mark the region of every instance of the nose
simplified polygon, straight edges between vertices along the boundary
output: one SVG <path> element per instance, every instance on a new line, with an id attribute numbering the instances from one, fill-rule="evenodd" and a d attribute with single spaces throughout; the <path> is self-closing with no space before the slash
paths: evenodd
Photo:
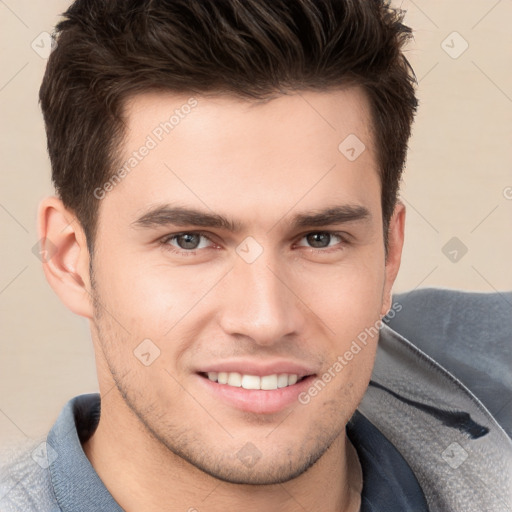
<path id="1" fill-rule="evenodd" d="M 299 334 L 303 325 L 303 314 L 300 308 L 301 300 L 294 291 L 290 275 L 278 263 L 275 258 L 269 258 L 264 253 L 255 262 L 249 263 L 238 257 L 235 265 L 223 284 L 220 315 L 220 323 L 222 328 L 227 334 L 249 338 L 256 344 L 263 346 L 270 346 L 277 343 L 285 337 Z"/>

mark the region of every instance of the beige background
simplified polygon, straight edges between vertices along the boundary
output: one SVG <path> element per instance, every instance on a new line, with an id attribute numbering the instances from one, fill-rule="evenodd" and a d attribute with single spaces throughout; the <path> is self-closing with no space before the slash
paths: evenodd
<path id="1" fill-rule="evenodd" d="M 395 290 L 400 291 L 421 287 L 445 287 L 488 292 L 512 289 L 512 129 L 512 0 L 417 0 L 399 3 L 408 11 L 406 22 L 415 29 L 415 41 L 407 53 L 419 79 L 420 109 L 414 129 L 402 197 L 409 209 L 403 265 Z M 88 322 L 66 310 L 46 283 L 39 261 L 31 251 L 38 238 L 36 230 L 36 211 L 40 199 L 52 192 L 43 123 L 37 101 L 37 94 L 46 61 L 30 45 L 45 53 L 39 35 L 45 31 L 51 32 L 58 16 L 68 5 L 68 0 L 0 0 L 1 31 L 0 106 L 1 125 L 0 222 L 2 245 L 0 271 L 0 445 L 42 435 L 50 428 L 66 401 L 77 394 L 98 391 Z M 455 263 L 449 260 L 442 249 L 454 236 L 467 248 L 467 253 Z"/>

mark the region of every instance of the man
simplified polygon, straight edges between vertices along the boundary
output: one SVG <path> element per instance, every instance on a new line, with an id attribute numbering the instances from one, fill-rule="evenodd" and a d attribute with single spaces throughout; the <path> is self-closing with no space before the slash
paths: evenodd
<path id="1" fill-rule="evenodd" d="M 37 467 L 25 453 L 4 470 L 0 510 L 91 511 L 216 511 L 230 509 L 266 511 L 510 510 L 511 442 L 491 413 L 452 375 L 380 321 L 399 316 L 404 306 L 390 294 L 400 263 L 406 212 L 396 196 L 416 104 L 413 74 L 401 51 L 411 31 L 401 24 L 401 15 L 380 1 L 202 0 L 145 2 L 77 0 L 57 28 L 57 46 L 50 58 L 40 92 L 57 195 L 40 203 L 39 224 L 47 280 L 68 309 L 89 319 L 96 357 L 100 393 L 76 397 L 68 403 L 44 443 L 45 464 Z"/>

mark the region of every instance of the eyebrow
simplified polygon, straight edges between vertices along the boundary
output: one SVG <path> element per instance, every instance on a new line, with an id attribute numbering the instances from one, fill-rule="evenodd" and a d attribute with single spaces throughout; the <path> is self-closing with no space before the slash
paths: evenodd
<path id="1" fill-rule="evenodd" d="M 136 228 L 150 228 L 164 226 L 171 224 L 179 226 L 183 226 L 192 225 L 202 227 L 219 228 L 234 232 L 240 231 L 242 226 L 238 223 L 229 220 L 225 217 L 221 215 L 184 207 L 174 207 L 170 205 L 161 205 L 153 208 L 131 224 Z"/>
<path id="2" fill-rule="evenodd" d="M 243 224 L 229 219 L 221 215 L 185 207 L 166 205 L 157 205 L 130 224 L 135 228 L 153 228 L 170 225 L 181 226 L 192 226 L 223 229 L 232 232 L 241 232 Z M 317 227 L 359 221 L 368 221 L 372 218 L 370 211 L 362 205 L 338 205 L 319 210 L 314 210 L 297 214 L 287 223 L 293 228 Z"/>
<path id="3" fill-rule="evenodd" d="M 327 225 L 338 224 L 357 221 L 369 221 L 371 218 L 371 213 L 366 207 L 359 205 L 342 205 L 327 208 L 323 210 L 301 213 L 293 217 L 291 224 L 296 227 L 321 227 Z"/>

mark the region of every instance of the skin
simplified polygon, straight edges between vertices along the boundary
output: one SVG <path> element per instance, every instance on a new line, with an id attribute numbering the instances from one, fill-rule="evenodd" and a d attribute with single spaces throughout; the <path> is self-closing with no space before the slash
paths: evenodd
<path id="1" fill-rule="evenodd" d="M 374 338 L 305 406 L 296 401 L 275 413 L 244 412 L 210 392 L 196 370 L 210 363 L 234 359 L 264 362 L 280 359 L 305 365 L 320 377 L 367 327 L 373 326 L 390 308 L 391 289 L 399 267 L 403 241 L 405 209 L 399 202 L 390 223 L 388 257 L 384 248 L 379 178 L 367 99 L 357 87 L 343 90 L 292 94 L 257 103 L 224 96 L 196 97 L 198 104 L 139 164 L 99 202 L 99 225 L 92 263 L 80 224 L 55 196 L 46 199 L 40 204 L 39 221 L 40 236 L 49 238 L 58 250 L 44 265 L 47 280 L 68 308 L 90 320 L 102 403 L 101 419 L 94 435 L 82 448 L 115 500 L 127 511 L 201 510 L 334 511 L 359 510 L 362 479 L 356 452 L 345 434 L 345 427 L 367 389 L 378 343 Z M 137 95 L 126 104 L 127 134 L 121 151 L 127 158 L 170 113 L 184 104 L 189 97 L 163 93 Z M 134 223 L 152 207 L 166 203 L 218 214 L 242 225 L 239 231 L 193 225 L 164 225 L 140 227 Z M 362 219 L 319 226 L 293 226 L 294 216 L 340 205 L 365 208 L 369 214 Z M 356 134 L 367 148 L 355 161 L 349 161 L 337 147 L 350 134 Z M 146 367 L 133 353 L 145 338 L 158 347 L 161 355 Z M 250 264 L 240 257 L 236 249 L 250 235 L 264 251 Z M 205 232 L 196 250 L 183 249 L 183 238 L 168 240 L 170 234 Z M 252 467 L 242 463 L 236 453 L 250 442 L 261 456 Z M 321 237 L 326 246 L 312 248 L 310 233 L 341 232 L 341 236 Z"/>

